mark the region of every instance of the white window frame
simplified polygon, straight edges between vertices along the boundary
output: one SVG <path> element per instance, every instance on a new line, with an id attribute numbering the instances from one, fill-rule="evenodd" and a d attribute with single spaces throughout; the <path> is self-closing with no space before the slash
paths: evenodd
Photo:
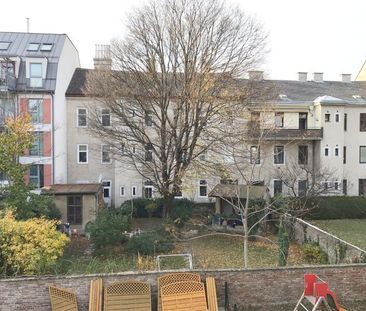
<path id="1" fill-rule="evenodd" d="M 43 86 L 43 63 L 41 62 L 30 62 L 29 67 L 29 86 L 31 87 L 38 88 L 42 88 Z M 41 71 L 40 76 L 36 75 L 32 75 L 32 65 L 40 65 Z M 41 83 L 38 82 L 40 81 Z M 35 82 L 36 80 L 36 84 Z"/>
<path id="2" fill-rule="evenodd" d="M 274 151 L 273 154 L 273 164 L 276 165 L 285 165 L 286 161 L 285 156 L 285 145 L 274 145 L 273 150 Z M 283 149 L 283 162 L 281 163 L 275 163 L 275 155 L 276 157 L 275 148 L 278 147 L 282 147 Z"/>
<path id="3" fill-rule="evenodd" d="M 112 181 L 110 180 L 102 180 L 103 194 L 103 199 L 108 199 L 106 198 L 111 199 L 112 197 Z M 109 196 L 107 197 L 104 196 L 104 189 L 109 189 Z M 104 183 L 109 183 L 109 186 L 104 186 Z"/>
<path id="4" fill-rule="evenodd" d="M 276 181 L 280 181 L 281 183 L 281 193 L 280 191 L 279 195 L 283 195 L 284 193 L 284 184 L 283 180 L 279 179 L 273 179 L 273 196 L 275 196 L 275 183 Z"/>
<path id="5" fill-rule="evenodd" d="M 335 115 L 335 122 L 338 123 L 340 122 L 340 115 L 341 114 L 337 113 Z"/>
<path id="6" fill-rule="evenodd" d="M 198 197 L 201 198 L 207 198 L 208 196 L 208 183 L 206 179 L 201 179 L 203 180 L 199 180 L 198 183 Z M 206 195 L 204 196 L 201 195 L 201 191 L 200 191 L 203 186 L 207 187 L 206 188 Z M 201 184 L 201 181 L 205 181 L 205 184 Z"/>
<path id="7" fill-rule="evenodd" d="M 126 194 L 125 190 L 126 192 L 126 190 L 125 186 L 120 186 L 120 197 L 125 197 Z"/>
<path id="8" fill-rule="evenodd" d="M 330 148 L 329 147 L 325 147 L 324 150 L 324 156 L 326 157 L 330 156 Z M 326 150 L 328 150 L 328 154 L 326 154 Z"/>
<path id="9" fill-rule="evenodd" d="M 340 151 L 338 146 L 336 147 L 335 147 L 334 151 L 334 155 L 335 157 L 339 157 L 339 151 Z"/>
<path id="10" fill-rule="evenodd" d="M 148 199 L 153 198 L 154 198 L 154 186 L 150 185 L 144 185 L 144 198 Z M 151 197 L 147 198 L 149 197 L 146 197 L 145 193 L 145 189 L 151 189 Z"/>
<path id="11" fill-rule="evenodd" d="M 77 144 L 77 163 L 80 164 L 88 164 L 88 144 Z M 80 152 L 86 152 L 86 162 L 81 162 L 79 161 L 80 157 L 79 156 Z M 84 151 L 80 151 L 80 146 L 86 146 L 86 150 Z"/>
<path id="12" fill-rule="evenodd" d="M 108 108 L 102 108 L 100 111 L 101 115 L 100 113 L 100 121 L 102 126 L 105 127 L 110 127 L 112 124 L 111 110 Z M 103 122 L 103 116 L 109 116 L 109 125 L 104 125 Z M 103 113 L 103 111 L 107 111 L 108 109 L 108 115 L 107 113 Z"/>
<path id="13" fill-rule="evenodd" d="M 111 164 L 112 160 L 111 155 L 111 146 L 107 144 L 102 144 L 101 147 L 101 164 Z M 108 147 L 109 148 L 108 155 L 109 161 L 104 161 L 103 158 L 103 153 L 106 152 L 108 152 L 103 150 L 104 147 Z"/>
<path id="14" fill-rule="evenodd" d="M 85 128 L 88 126 L 87 115 L 88 117 L 88 112 L 87 108 L 82 107 L 78 107 L 77 109 L 76 116 L 76 123 L 78 128 Z M 80 113 L 78 112 L 81 110 L 85 110 L 85 125 L 80 125 L 79 122 L 79 117 Z"/>
<path id="15" fill-rule="evenodd" d="M 43 118 L 43 103 L 42 99 L 38 98 L 29 98 L 28 101 L 27 106 L 27 110 L 28 112 L 31 116 L 31 120 L 32 124 L 42 124 Z M 33 106 L 36 107 L 36 110 L 34 109 L 31 110 L 31 105 L 35 105 Z M 36 118 L 33 118 L 33 115 L 35 111 L 36 113 Z"/>
<path id="16" fill-rule="evenodd" d="M 132 186 L 131 189 L 131 196 L 133 197 L 137 197 L 138 194 L 138 190 L 137 186 Z"/>

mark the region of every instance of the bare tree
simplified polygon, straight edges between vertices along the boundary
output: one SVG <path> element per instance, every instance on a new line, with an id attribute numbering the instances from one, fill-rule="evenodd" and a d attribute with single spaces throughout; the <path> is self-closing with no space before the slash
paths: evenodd
<path id="1" fill-rule="evenodd" d="M 113 113 L 113 127 L 105 127 L 97 113 L 92 116 L 94 120 L 91 130 L 117 149 L 120 145 L 126 147 L 123 160 L 138 171 L 140 175 L 153 184 L 164 200 L 164 214 L 168 215 L 175 195 L 180 191 L 182 180 L 193 161 L 219 141 L 223 141 L 228 135 L 222 128 L 232 113 L 240 113 L 245 108 L 246 98 L 254 96 L 252 84 L 238 87 L 236 79 L 244 76 L 246 72 L 256 66 L 263 56 L 266 38 L 261 26 L 252 18 L 244 14 L 237 8 L 229 8 L 222 0 L 165 0 L 153 1 L 137 10 L 129 17 L 128 34 L 122 41 L 113 41 L 111 49 L 113 60 L 113 70 L 106 68 L 94 71 L 88 76 L 87 93 L 93 96 Z M 130 150 L 134 146 L 134 153 Z"/>

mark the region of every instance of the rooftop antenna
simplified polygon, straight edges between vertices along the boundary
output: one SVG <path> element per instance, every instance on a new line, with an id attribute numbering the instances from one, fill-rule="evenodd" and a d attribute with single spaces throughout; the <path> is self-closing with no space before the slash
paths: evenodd
<path id="1" fill-rule="evenodd" d="M 30 18 L 27 17 L 26 19 L 27 27 L 27 33 L 29 33 L 29 22 Z"/>

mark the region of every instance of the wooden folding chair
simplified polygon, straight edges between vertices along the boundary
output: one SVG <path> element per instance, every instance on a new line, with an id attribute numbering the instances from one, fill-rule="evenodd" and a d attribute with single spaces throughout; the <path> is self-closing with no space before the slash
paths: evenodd
<path id="1" fill-rule="evenodd" d="M 104 293 L 104 311 L 124 311 L 128 310 L 141 311 L 151 311 L 151 286 L 147 283 L 136 281 L 128 281 L 126 282 L 118 282 L 105 286 Z"/>
<path id="2" fill-rule="evenodd" d="M 158 278 L 158 283 L 157 281 L 158 287 L 158 311 L 162 311 L 161 300 L 161 287 L 169 284 L 178 282 L 183 281 L 187 281 L 200 282 L 201 280 L 200 275 L 196 273 L 183 272 L 181 273 L 174 273 L 165 275 Z"/>
<path id="3" fill-rule="evenodd" d="M 89 306 L 89 311 L 102 311 L 102 306 L 103 306 L 102 302 L 103 294 L 103 283 L 102 279 L 95 279 L 97 280 L 92 280 L 90 284 Z"/>
<path id="4" fill-rule="evenodd" d="M 49 285 L 49 292 L 51 303 L 51 310 L 54 311 L 78 311 L 76 295 L 73 291 L 51 285 Z"/>
<path id="5" fill-rule="evenodd" d="M 217 296 L 215 280 L 213 277 L 207 277 L 206 280 L 206 292 L 207 296 L 208 310 L 211 311 L 218 311 L 218 307 Z"/>
<path id="6" fill-rule="evenodd" d="M 181 282 L 173 283 L 161 287 L 161 293 L 162 311 L 207 311 L 206 297 L 205 292 L 204 284 L 199 282 L 185 281 Z"/>

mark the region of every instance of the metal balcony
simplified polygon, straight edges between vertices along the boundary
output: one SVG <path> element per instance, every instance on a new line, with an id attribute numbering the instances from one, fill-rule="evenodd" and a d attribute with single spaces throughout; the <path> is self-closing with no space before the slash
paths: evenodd
<path id="1" fill-rule="evenodd" d="M 0 75 L 0 92 L 14 91 L 16 88 L 16 80 L 15 76 L 9 73 L 4 74 Z"/>
<path id="2" fill-rule="evenodd" d="M 284 141 L 293 140 L 321 140 L 323 137 L 323 128 L 308 128 L 304 129 L 284 128 L 262 129 L 254 126 L 248 128 L 248 134 L 249 138 L 257 140 L 264 140 L 268 141 L 273 140 L 286 140 Z"/>

